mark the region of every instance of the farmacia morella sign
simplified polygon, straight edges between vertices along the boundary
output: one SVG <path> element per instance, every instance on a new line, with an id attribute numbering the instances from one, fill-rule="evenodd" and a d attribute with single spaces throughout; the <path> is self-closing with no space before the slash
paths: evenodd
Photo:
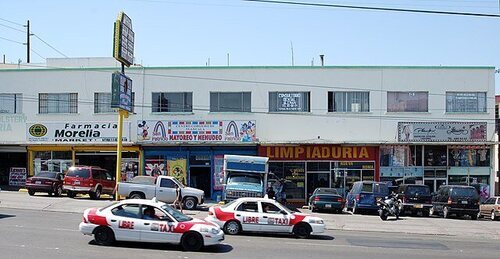
<path id="1" fill-rule="evenodd" d="M 47 123 L 27 123 L 27 142 L 96 142 L 98 143 L 117 142 L 117 134 L 118 124 L 115 122 L 51 122 Z M 130 141 L 130 123 L 124 123 L 123 132 L 123 141 Z"/>

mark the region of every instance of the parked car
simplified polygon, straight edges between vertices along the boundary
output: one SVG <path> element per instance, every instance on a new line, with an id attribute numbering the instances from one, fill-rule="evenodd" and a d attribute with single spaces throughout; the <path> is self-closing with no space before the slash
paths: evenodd
<path id="1" fill-rule="evenodd" d="M 389 195 L 389 189 L 386 183 L 370 181 L 359 181 L 354 183 L 351 189 L 346 198 L 346 206 L 347 210 L 352 210 L 353 214 L 365 211 L 371 211 L 373 212 L 378 211 L 379 207 L 376 202 L 378 198 L 382 199 Z"/>
<path id="2" fill-rule="evenodd" d="M 416 214 L 419 212 L 421 212 L 423 216 L 429 216 L 429 211 L 432 206 L 432 197 L 429 186 L 425 185 L 415 184 L 404 184 L 399 186 L 397 193 L 397 197 L 400 201 L 400 206 L 399 211 L 401 215 L 408 213 Z"/>
<path id="3" fill-rule="evenodd" d="M 208 215 L 205 220 L 216 224 L 222 228 L 224 232 L 230 235 L 235 235 L 244 232 L 284 233 L 294 234 L 297 238 L 308 238 L 312 234 L 324 233 L 325 225 L 323 219 L 305 214 L 292 212 L 292 211 L 275 200 L 266 198 L 252 198 L 240 198 L 222 206 L 216 206 L 210 207 Z"/>
<path id="4" fill-rule="evenodd" d="M 49 196 L 61 196 L 63 189 L 62 187 L 63 185 L 64 174 L 57 172 L 40 172 L 40 173 L 32 177 L 27 178 L 26 183 L 26 188 L 28 191 L 28 195 L 33 196 L 37 192 L 41 192 L 48 193 Z"/>
<path id="5" fill-rule="evenodd" d="M 105 169 L 95 166 L 77 166 L 73 167 L 70 167 L 67 172 L 64 181 L 63 190 L 65 190 L 68 196 L 72 198 L 76 196 L 79 193 L 89 194 L 92 199 L 99 199 L 102 194 L 106 194 L 113 195 L 115 186 L 115 177 Z"/>
<path id="6" fill-rule="evenodd" d="M 199 205 L 204 203 L 204 191 L 202 190 L 185 186 L 175 178 L 170 176 L 161 176 L 157 177 L 147 176 L 136 176 L 129 182 L 122 182 L 118 184 L 117 189 L 118 195 L 133 199 L 139 198 L 140 199 L 151 199 L 155 197 L 160 201 L 167 203 L 173 203 L 176 199 L 176 187 L 180 187 L 181 194 L 183 201 L 183 207 L 187 209 L 195 209 Z"/>
<path id="7" fill-rule="evenodd" d="M 500 197 L 489 197 L 485 202 L 480 205 L 480 212 L 479 216 L 486 216 L 490 217 L 491 220 L 496 220 L 500 218 Z"/>
<path id="8" fill-rule="evenodd" d="M 341 213 L 345 205 L 345 201 L 342 196 L 338 193 L 336 189 L 332 188 L 316 188 L 311 196 L 309 200 L 309 207 L 311 210 L 313 212 L 321 210 L 330 211 L 334 211 L 338 213 Z"/>
<path id="9" fill-rule="evenodd" d="M 435 194 L 432 198 L 432 206 L 430 209 L 430 215 L 438 214 L 442 214 L 445 219 L 451 216 L 449 215 L 455 214 L 458 216 L 468 215 L 474 220 L 478 218 L 479 208 L 479 196 L 475 188 L 471 186 L 453 185 L 442 185 Z"/>
<path id="10" fill-rule="evenodd" d="M 224 234 L 218 225 L 199 219 L 195 219 L 185 215 L 165 203 L 152 200 L 132 199 L 134 200 L 124 200 L 110 205 L 100 209 L 95 208 L 91 208 L 84 211 L 83 218 L 79 226 L 79 230 L 85 235 L 93 235 L 96 243 L 99 245 L 110 245 L 117 241 L 133 241 L 157 243 L 165 243 L 180 244 L 184 250 L 193 251 L 199 250 L 205 246 L 220 244 L 224 238 Z"/>

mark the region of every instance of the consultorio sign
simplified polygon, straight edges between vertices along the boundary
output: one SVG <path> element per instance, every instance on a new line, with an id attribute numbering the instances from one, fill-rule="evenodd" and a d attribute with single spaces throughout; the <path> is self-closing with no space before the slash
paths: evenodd
<path id="1" fill-rule="evenodd" d="M 468 142 L 487 141 L 487 122 L 398 122 L 398 141 L 401 142 Z"/>
<path id="2" fill-rule="evenodd" d="M 249 121 L 240 121 L 236 120 L 226 121 L 157 121 L 148 120 L 150 121 L 138 121 L 137 126 L 137 140 L 141 142 L 254 142 L 258 141 L 256 134 L 256 122 L 251 120 Z"/>
<path id="3" fill-rule="evenodd" d="M 62 122 L 52 122 L 48 123 L 27 123 L 27 138 L 28 142 L 83 142 L 112 143 L 116 143 L 117 139 L 117 135 L 118 123 L 114 122 L 70 122 L 66 123 Z M 130 123 L 125 123 L 125 127 L 123 129 L 123 134 L 122 141 L 130 141 Z"/>

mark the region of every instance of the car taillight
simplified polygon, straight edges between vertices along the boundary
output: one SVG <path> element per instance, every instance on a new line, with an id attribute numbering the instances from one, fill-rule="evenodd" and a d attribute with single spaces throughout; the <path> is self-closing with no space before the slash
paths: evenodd
<path id="1" fill-rule="evenodd" d="M 402 202 L 405 203 L 406 203 L 406 196 L 403 196 L 402 198 Z"/>
<path id="2" fill-rule="evenodd" d="M 448 204 L 452 204 L 452 200 L 450 196 L 447 202 Z"/>
<path id="3" fill-rule="evenodd" d="M 85 217 L 84 215 L 82 218 L 82 220 L 84 223 L 88 223 L 88 222 Z"/>
<path id="4" fill-rule="evenodd" d="M 315 198 L 314 196 L 314 201 L 320 201 L 320 197 L 316 196 Z"/>
<path id="5" fill-rule="evenodd" d="M 500 210 L 500 206 L 497 206 L 496 210 L 497 209 L 499 212 Z"/>
<path id="6" fill-rule="evenodd" d="M 356 200 L 359 201 L 360 199 L 360 194 L 357 194 L 356 196 Z"/>
<path id="7" fill-rule="evenodd" d="M 338 198 L 337 201 L 338 202 L 342 203 L 343 202 L 343 198 Z"/>

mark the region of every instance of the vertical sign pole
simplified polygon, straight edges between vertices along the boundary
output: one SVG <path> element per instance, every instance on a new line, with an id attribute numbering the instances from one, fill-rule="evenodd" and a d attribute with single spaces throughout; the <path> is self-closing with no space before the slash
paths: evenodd
<path id="1" fill-rule="evenodd" d="M 121 171 L 122 151 L 122 145 L 123 125 L 123 119 L 124 117 L 128 117 L 128 112 L 125 110 L 120 109 L 119 111 L 118 120 L 118 129 L 117 148 L 117 152 L 116 173 L 116 187 L 117 185 L 116 192 L 116 200 L 119 200 L 118 189 L 117 190 L 119 181 L 120 183 L 121 175 Z"/>

